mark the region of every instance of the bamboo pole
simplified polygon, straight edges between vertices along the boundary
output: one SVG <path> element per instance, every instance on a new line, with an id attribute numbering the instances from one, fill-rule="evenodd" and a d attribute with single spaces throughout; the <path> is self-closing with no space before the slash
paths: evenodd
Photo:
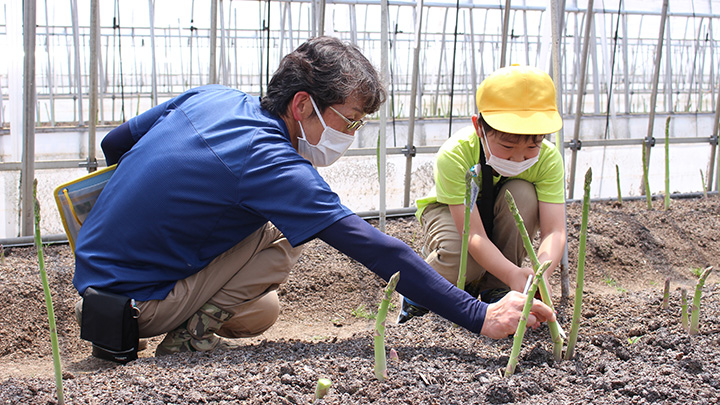
<path id="1" fill-rule="evenodd" d="M 422 31 L 423 0 L 418 0 L 416 8 L 415 42 L 413 52 L 413 61 L 410 93 L 410 99 L 408 129 L 408 135 L 406 149 L 406 156 L 405 177 L 403 207 L 410 207 L 410 188 L 413 158 L 415 154 L 414 137 L 417 102 L 418 83 L 419 69 L 420 69 L 419 62 L 420 52 L 422 41 Z"/>
<path id="2" fill-rule="evenodd" d="M 663 43 L 668 11 L 668 0 L 663 0 L 661 20 L 654 64 L 654 68 L 649 119 L 647 135 L 644 141 L 645 154 L 643 155 L 644 165 L 649 170 L 650 152 L 653 143 L 652 141 L 653 137 L 654 122 L 656 110 L 657 98 L 659 81 L 660 67 L 662 56 Z M 649 196 L 649 190 L 644 190 L 648 185 L 646 180 L 646 183 L 642 188 L 645 194 Z"/>
<path id="3" fill-rule="evenodd" d="M 573 140 L 575 147 L 571 147 L 571 159 L 568 188 L 568 196 L 571 200 L 574 196 L 574 188 L 577 158 L 577 152 L 580 148 L 579 134 L 580 130 L 583 104 L 586 85 L 586 80 L 587 62 L 589 50 L 589 42 L 594 19 L 593 8 L 593 4 L 594 0 L 588 0 L 583 41 L 583 46 L 581 54 L 579 77 L 579 82 L 577 92 L 577 102 L 573 133 Z"/>

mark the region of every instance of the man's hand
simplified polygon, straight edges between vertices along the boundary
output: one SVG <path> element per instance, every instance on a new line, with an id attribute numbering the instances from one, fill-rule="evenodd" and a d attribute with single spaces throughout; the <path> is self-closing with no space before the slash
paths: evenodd
<path id="1" fill-rule="evenodd" d="M 499 301 L 488 306 L 481 334 L 494 339 L 500 339 L 515 333 L 519 322 L 526 299 L 526 295 L 511 290 L 508 294 Z M 553 321 L 556 319 L 554 312 L 540 300 L 534 299 L 527 325 L 533 328 L 539 327 L 540 322 Z"/>

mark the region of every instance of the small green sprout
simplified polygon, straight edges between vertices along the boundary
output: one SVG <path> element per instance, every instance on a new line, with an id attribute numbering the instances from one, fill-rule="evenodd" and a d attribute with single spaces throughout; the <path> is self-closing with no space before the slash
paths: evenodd
<path id="1" fill-rule="evenodd" d="M 317 400 L 323 398 L 328 392 L 331 386 L 331 380 L 326 378 L 320 378 L 317 382 L 315 393 L 315 400 Z"/>
<path id="2" fill-rule="evenodd" d="M 364 304 L 360 304 L 359 306 L 352 310 L 351 311 L 351 315 L 357 318 L 360 318 L 368 320 L 372 320 L 376 318 L 376 316 L 373 312 L 366 308 Z"/>
<path id="3" fill-rule="evenodd" d="M 682 288 L 681 291 L 681 323 L 683 328 L 686 332 L 689 331 L 689 324 L 688 305 L 687 294 L 686 289 Z"/>
<path id="4" fill-rule="evenodd" d="M 703 271 L 703 268 L 699 267 L 695 267 L 697 268 L 691 268 L 690 270 L 695 276 L 699 278 L 701 275 Z"/>
<path id="5" fill-rule="evenodd" d="M 637 342 L 640 338 L 640 336 L 637 336 L 633 337 L 629 337 L 628 339 L 628 343 L 631 345 Z"/>
<path id="6" fill-rule="evenodd" d="M 621 204 L 622 204 L 622 197 L 620 181 L 620 176 L 619 167 L 616 163 L 616 181 L 617 185 L 618 203 Z"/>

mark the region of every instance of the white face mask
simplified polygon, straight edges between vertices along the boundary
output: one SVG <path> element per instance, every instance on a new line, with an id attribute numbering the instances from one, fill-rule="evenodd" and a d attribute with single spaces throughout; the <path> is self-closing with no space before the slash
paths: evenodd
<path id="1" fill-rule="evenodd" d="M 510 177 L 517 176 L 531 167 L 539 160 L 539 154 L 532 158 L 519 162 L 503 159 L 493 155 L 489 147 L 489 143 L 483 127 L 482 130 L 483 135 L 481 138 L 484 147 L 488 152 L 490 156 L 486 163 L 490 166 L 500 175 L 506 177 Z"/>
<path id="2" fill-rule="evenodd" d="M 348 149 L 354 140 L 354 136 L 339 131 L 326 125 L 312 97 L 310 97 L 314 109 L 324 128 L 319 141 L 316 145 L 310 144 L 307 140 L 304 130 L 300 121 L 298 121 L 302 133 L 302 137 L 298 138 L 298 153 L 303 157 L 311 162 L 314 166 L 321 167 L 329 166 L 340 158 Z"/>

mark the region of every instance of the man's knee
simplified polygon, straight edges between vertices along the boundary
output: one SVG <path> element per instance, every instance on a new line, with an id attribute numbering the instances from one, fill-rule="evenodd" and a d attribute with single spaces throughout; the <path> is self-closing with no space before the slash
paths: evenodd
<path id="1" fill-rule="evenodd" d="M 276 291 L 271 291 L 257 300 L 233 308 L 234 316 L 222 325 L 217 334 L 224 337 L 233 338 L 240 338 L 258 336 L 270 328 L 278 320 L 280 309 L 279 300 Z"/>

